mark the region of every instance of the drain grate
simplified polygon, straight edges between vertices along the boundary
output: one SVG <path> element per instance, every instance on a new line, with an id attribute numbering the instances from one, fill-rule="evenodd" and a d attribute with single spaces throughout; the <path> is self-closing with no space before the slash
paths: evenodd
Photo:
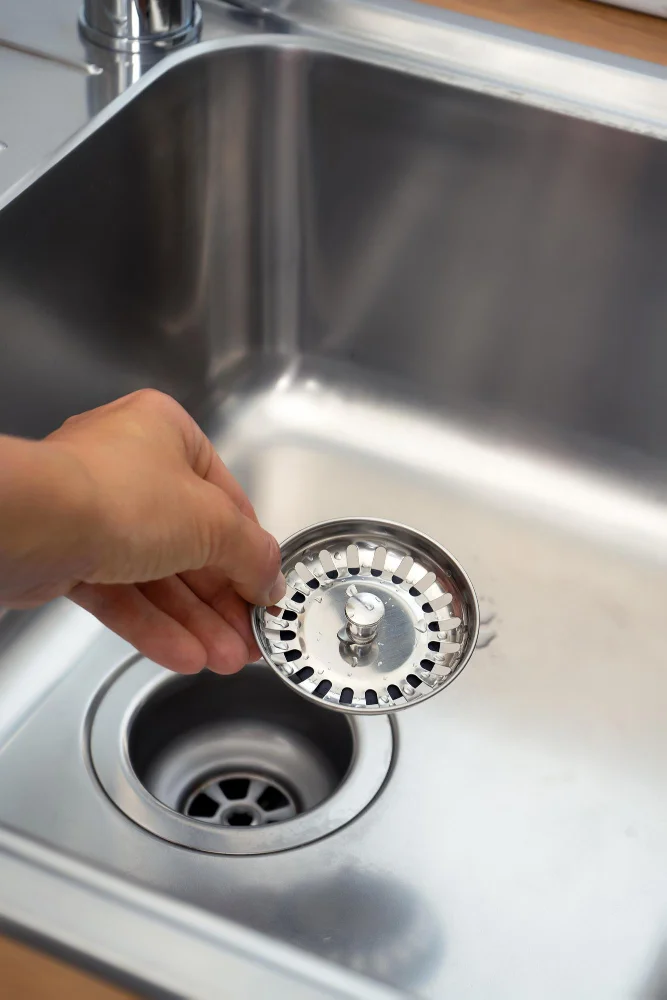
<path id="1" fill-rule="evenodd" d="M 272 778 L 251 772 L 235 772 L 222 774 L 208 779 L 193 790 L 186 800 L 182 810 L 185 815 L 198 820 L 227 827 L 258 827 L 290 820 L 302 812 L 295 798 L 285 786 Z"/>

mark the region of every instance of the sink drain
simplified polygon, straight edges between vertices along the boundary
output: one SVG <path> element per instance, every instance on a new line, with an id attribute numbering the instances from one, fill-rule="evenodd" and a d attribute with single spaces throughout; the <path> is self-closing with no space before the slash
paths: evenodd
<path id="1" fill-rule="evenodd" d="M 300 811 L 296 800 L 285 786 L 281 786 L 273 779 L 256 774 L 234 773 L 209 779 L 189 796 L 183 810 L 185 815 L 223 826 L 259 826 L 293 819 Z"/>
<path id="2" fill-rule="evenodd" d="M 143 658 L 131 663 L 104 692 L 90 723 L 90 752 L 94 771 L 109 797 L 132 820 L 160 837 L 183 846 L 219 854 L 260 854 L 293 848 L 323 837 L 354 819 L 377 796 L 389 772 L 393 750 L 392 725 L 385 717 L 353 719 L 306 701 L 290 690 L 268 666 L 255 664 L 228 678 L 207 672 L 187 677 L 175 675 Z"/>

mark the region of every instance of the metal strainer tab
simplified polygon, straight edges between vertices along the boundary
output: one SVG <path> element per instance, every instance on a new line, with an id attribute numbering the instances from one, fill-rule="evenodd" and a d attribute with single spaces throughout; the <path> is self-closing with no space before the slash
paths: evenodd
<path id="1" fill-rule="evenodd" d="M 361 517 L 321 522 L 295 534 L 282 544 L 282 566 L 288 589 L 282 601 L 273 608 L 253 608 L 252 627 L 263 655 L 273 669 L 304 696 L 336 710 L 358 714 L 384 714 L 419 703 L 446 687 L 462 670 L 474 651 L 479 629 L 479 608 L 473 585 L 457 560 L 434 540 L 415 530 L 393 522 Z"/>

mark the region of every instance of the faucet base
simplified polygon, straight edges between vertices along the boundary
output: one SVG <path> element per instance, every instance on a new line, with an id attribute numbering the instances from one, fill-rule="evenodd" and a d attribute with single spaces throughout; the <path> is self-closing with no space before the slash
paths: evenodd
<path id="1" fill-rule="evenodd" d="M 146 53 L 153 52 L 159 56 L 177 47 L 196 41 L 201 33 L 202 13 L 198 4 L 194 4 L 192 17 L 190 21 L 173 31 L 149 34 L 131 37 L 111 34 L 91 24 L 86 17 L 86 6 L 82 6 L 79 17 L 79 30 L 83 37 L 94 45 L 117 52 L 128 53 Z"/>

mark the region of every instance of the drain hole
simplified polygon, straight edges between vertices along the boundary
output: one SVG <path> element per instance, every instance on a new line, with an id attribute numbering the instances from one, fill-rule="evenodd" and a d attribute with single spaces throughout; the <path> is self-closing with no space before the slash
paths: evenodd
<path id="1" fill-rule="evenodd" d="M 227 813 L 225 820 L 227 825 L 235 827 L 243 827 L 250 826 L 253 821 L 253 815 L 250 811 L 239 808 Z"/>
<path id="2" fill-rule="evenodd" d="M 257 804 L 265 811 L 268 812 L 283 808 L 290 804 L 288 799 L 276 786 L 268 785 L 257 800 Z"/>
<path id="3" fill-rule="evenodd" d="M 349 567 L 349 572 L 351 575 L 355 575 L 359 574 L 360 570 L 360 567 L 356 566 L 358 567 Z"/>
<path id="4" fill-rule="evenodd" d="M 436 632 L 440 631 L 440 627 L 439 622 L 435 621 L 431 621 L 428 626 L 429 630 Z"/>
<path id="5" fill-rule="evenodd" d="M 425 613 L 432 613 L 433 609 L 430 603 L 426 602 L 426 603 L 422 605 L 422 611 Z"/>
<path id="6" fill-rule="evenodd" d="M 231 778 L 220 781 L 219 786 L 227 799 L 234 800 L 244 799 L 248 793 L 250 783 L 248 779 L 242 778 Z"/>
<path id="7" fill-rule="evenodd" d="M 377 577 L 381 576 L 382 572 L 383 571 L 377 568 L 371 568 L 371 574 L 376 577 Z"/>
<path id="8" fill-rule="evenodd" d="M 412 585 L 409 590 L 409 594 L 414 597 L 420 597 L 421 595 L 420 591 Z"/>
<path id="9" fill-rule="evenodd" d="M 290 641 L 296 637 L 296 633 L 291 630 L 281 630 L 280 635 L 280 640 L 285 641 Z"/>
<path id="10" fill-rule="evenodd" d="M 428 649 L 434 652 L 439 652 L 440 648 L 440 643 L 436 641 L 432 641 L 428 643 Z"/>
<path id="11" fill-rule="evenodd" d="M 268 823 L 276 824 L 292 819 L 304 811 L 304 801 L 289 791 L 286 785 L 280 785 L 276 779 L 260 772 L 237 773 L 214 776 L 194 791 L 191 800 L 186 800 L 182 811 L 190 817 L 225 827 L 261 827 Z M 308 790 L 304 800 L 309 803 Z M 220 791 L 224 797 L 220 806 Z"/>
<path id="12" fill-rule="evenodd" d="M 351 704 L 352 702 L 354 693 L 352 688 L 346 687 L 341 691 L 340 700 L 340 704 Z"/>
<path id="13" fill-rule="evenodd" d="M 368 706 L 378 704 L 378 696 L 376 690 L 370 689 L 365 692 L 365 701 Z"/>
<path id="14" fill-rule="evenodd" d="M 321 680 L 313 692 L 314 695 L 319 698 L 322 698 L 328 693 L 332 686 L 332 682 L 328 680 Z"/>
<path id="15" fill-rule="evenodd" d="M 331 579 L 336 579 L 338 576 L 338 571 L 336 570 L 331 570 L 326 573 L 327 577 Z"/>
<path id="16" fill-rule="evenodd" d="M 413 674 L 409 674 L 406 679 L 410 685 L 414 688 L 418 688 L 421 684 L 422 680 Z"/>
<path id="17" fill-rule="evenodd" d="M 395 584 L 400 584 L 403 582 L 403 578 L 399 576 L 393 574 L 392 578 L 392 582 Z"/>
<path id="18" fill-rule="evenodd" d="M 431 660 L 424 659 L 420 661 L 420 666 L 425 670 L 429 672 L 433 669 L 434 664 Z"/>
<path id="19" fill-rule="evenodd" d="M 390 684 L 387 689 L 389 695 L 393 701 L 395 701 L 402 697 L 402 693 L 397 685 Z"/>
<path id="20" fill-rule="evenodd" d="M 188 815 L 198 818 L 212 818 L 216 813 L 218 809 L 218 804 L 214 800 L 204 793 L 199 793 L 192 801 L 187 811 Z"/>
<path id="21" fill-rule="evenodd" d="M 294 611 L 288 610 L 287 609 L 283 611 L 282 618 L 287 621 L 295 621 L 298 616 Z"/>
<path id="22" fill-rule="evenodd" d="M 286 661 L 293 661 L 298 659 L 302 657 L 301 651 L 293 649 L 287 650 L 284 654 Z"/>
<path id="23" fill-rule="evenodd" d="M 128 752 L 134 773 L 147 792 L 174 813 L 173 842 L 195 848 L 204 842 L 213 853 L 252 853 L 276 850 L 276 843 L 268 831 L 288 828 L 295 818 L 320 806 L 338 791 L 355 765 L 354 729 L 343 712 L 331 712 L 321 700 L 331 684 L 321 685 L 316 692 L 321 698 L 305 699 L 264 666 L 250 664 L 240 673 L 223 678 L 207 670 L 195 676 L 169 678 L 141 706 L 127 732 Z M 314 688 L 321 678 L 302 659 L 290 677 Z M 322 834 L 329 832 L 328 817 L 324 809 Z M 292 836 L 295 846 L 301 843 L 298 824 Z"/>
<path id="24" fill-rule="evenodd" d="M 317 589 L 319 586 L 319 582 L 315 579 L 313 578 L 307 581 L 307 585 L 312 589 Z"/>
<path id="25" fill-rule="evenodd" d="M 293 601 L 296 603 L 301 603 L 305 602 L 306 596 L 302 593 L 298 591 L 294 593 L 291 599 Z"/>

